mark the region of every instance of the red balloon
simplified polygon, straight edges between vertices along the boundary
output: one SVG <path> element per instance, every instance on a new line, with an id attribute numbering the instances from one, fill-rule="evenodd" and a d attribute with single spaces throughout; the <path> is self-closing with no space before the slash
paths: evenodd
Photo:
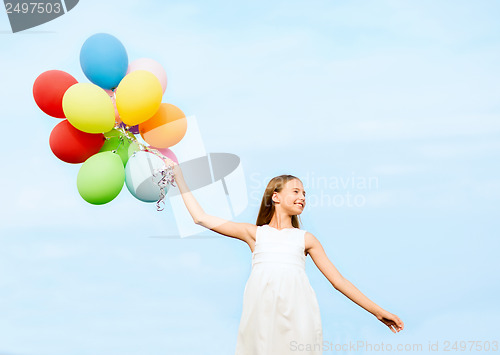
<path id="1" fill-rule="evenodd" d="M 33 87 L 33 94 L 35 101 L 40 109 L 48 115 L 58 118 L 65 118 L 62 106 L 62 99 L 67 89 L 78 82 L 74 77 L 64 71 L 56 70 L 49 70 L 39 75 L 35 81 Z"/>
<path id="2" fill-rule="evenodd" d="M 105 137 L 103 133 L 94 134 L 81 131 L 72 126 L 66 119 L 56 125 L 53 129 L 50 135 L 49 142 L 50 147 L 53 153 L 61 160 L 68 163 L 83 163 L 91 156 L 99 152 L 105 141 Z"/>

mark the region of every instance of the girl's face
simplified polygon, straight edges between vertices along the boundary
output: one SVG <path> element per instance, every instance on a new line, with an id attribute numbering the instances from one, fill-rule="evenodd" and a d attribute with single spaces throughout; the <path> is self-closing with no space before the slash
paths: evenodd
<path id="1" fill-rule="evenodd" d="M 300 180 L 294 179 L 287 182 L 284 187 L 280 193 L 275 194 L 274 201 L 279 203 L 280 208 L 287 212 L 291 215 L 300 215 L 305 207 L 305 195 L 306 193 Z"/>

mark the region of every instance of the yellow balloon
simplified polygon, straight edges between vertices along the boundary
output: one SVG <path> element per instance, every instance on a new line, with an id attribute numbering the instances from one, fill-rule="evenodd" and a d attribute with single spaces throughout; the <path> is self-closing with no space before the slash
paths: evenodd
<path id="1" fill-rule="evenodd" d="M 151 72 L 143 70 L 137 70 L 126 75 L 119 84 L 116 90 L 116 104 L 120 118 L 126 125 L 133 126 L 141 123 L 149 119 L 156 113 L 160 106 L 163 94 L 163 90 L 159 79 Z"/>
<path id="2" fill-rule="evenodd" d="M 77 83 L 68 88 L 63 97 L 62 104 L 64 113 L 70 124 L 81 131 L 89 133 L 102 133 L 110 131 L 114 127 L 115 121 L 114 106 L 109 96 L 103 89 L 96 85 L 91 83 Z"/>

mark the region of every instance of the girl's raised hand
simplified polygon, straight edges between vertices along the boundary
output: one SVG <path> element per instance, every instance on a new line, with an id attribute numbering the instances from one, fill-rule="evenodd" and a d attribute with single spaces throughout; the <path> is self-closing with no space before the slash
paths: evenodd
<path id="1" fill-rule="evenodd" d="M 173 168 L 177 165 L 179 165 L 176 162 L 167 157 L 166 157 L 163 159 L 167 167 L 169 166 Z"/>
<path id="2" fill-rule="evenodd" d="M 179 164 L 167 157 L 163 158 L 163 160 L 165 163 L 167 168 L 168 167 L 172 169 L 170 173 L 172 177 L 176 182 L 183 181 L 183 176 Z"/>
<path id="3" fill-rule="evenodd" d="M 396 333 L 404 329 L 404 324 L 400 319 L 399 317 L 387 311 L 383 310 L 377 317 L 381 322 L 388 326 L 390 330 L 394 333 Z"/>

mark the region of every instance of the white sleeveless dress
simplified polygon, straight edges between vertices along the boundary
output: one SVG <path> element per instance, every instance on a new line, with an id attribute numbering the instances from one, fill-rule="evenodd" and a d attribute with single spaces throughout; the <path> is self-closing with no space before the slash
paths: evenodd
<path id="1" fill-rule="evenodd" d="M 323 334 L 319 306 L 315 292 L 311 286 L 305 270 L 305 231 L 297 228 L 276 229 L 267 225 L 257 227 L 255 248 L 252 254 L 252 270 L 244 290 L 243 307 L 238 333 L 236 349 L 236 355 L 270 355 L 299 354 L 317 355 L 322 353 Z"/>

